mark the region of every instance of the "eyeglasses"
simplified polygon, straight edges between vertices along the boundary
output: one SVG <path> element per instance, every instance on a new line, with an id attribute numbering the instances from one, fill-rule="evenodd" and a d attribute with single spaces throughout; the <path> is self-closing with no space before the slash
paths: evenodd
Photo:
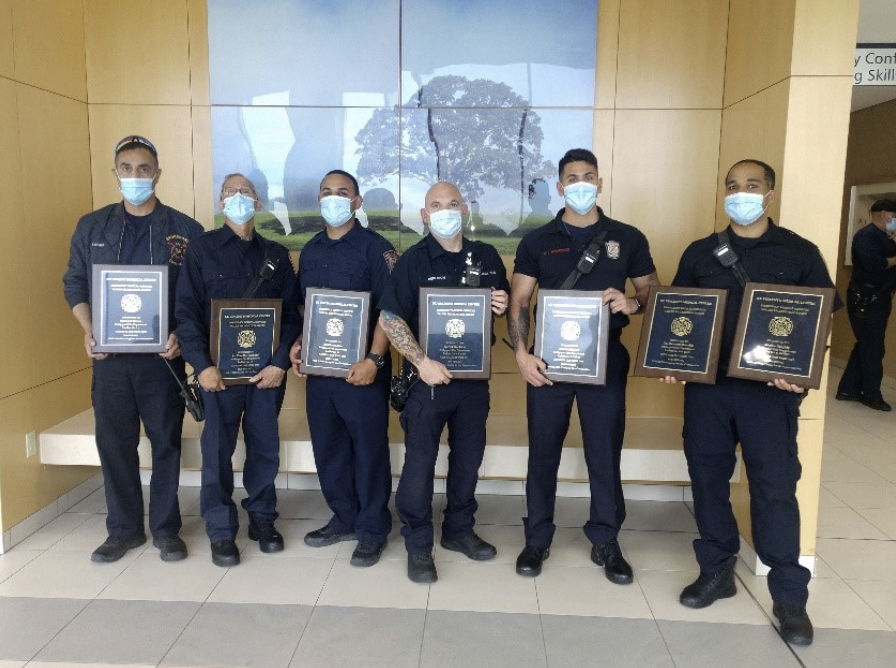
<path id="1" fill-rule="evenodd" d="M 135 144 L 147 148 L 154 157 L 158 158 L 157 149 L 149 140 L 141 136 L 135 135 L 129 135 L 120 140 L 116 145 L 114 151 L 114 155 L 116 156 L 126 147 L 131 144 Z"/>
<path id="2" fill-rule="evenodd" d="M 254 198 L 256 194 L 254 188 L 250 187 L 241 187 L 237 188 L 233 187 L 226 187 L 222 189 L 222 194 L 226 197 L 230 197 L 238 193 L 245 196 Z"/>

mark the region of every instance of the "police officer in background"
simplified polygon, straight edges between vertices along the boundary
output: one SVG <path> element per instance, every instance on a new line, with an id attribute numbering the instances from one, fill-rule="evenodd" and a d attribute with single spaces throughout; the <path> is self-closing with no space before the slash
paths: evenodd
<path id="1" fill-rule="evenodd" d="M 856 340 L 837 390 L 836 399 L 843 401 L 859 401 L 873 410 L 891 411 L 891 406 L 882 398 L 881 389 L 887 323 L 891 312 L 893 292 L 896 287 L 896 244 L 892 237 L 896 230 L 896 202 L 885 199 L 874 202 L 870 210 L 872 222 L 857 232 L 853 238 L 851 253 L 853 265 L 852 278 L 847 293 L 847 311 Z"/>
<path id="2" fill-rule="evenodd" d="M 356 178 L 342 170 L 332 170 L 321 181 L 318 200 L 326 226 L 305 245 L 299 259 L 299 304 L 304 305 L 308 287 L 371 292 L 370 324 L 367 356 L 351 366 L 346 378 L 309 376 L 306 385 L 306 408 L 315 460 L 322 491 L 334 515 L 325 526 L 306 535 L 305 543 L 314 548 L 351 540 L 359 540 L 350 561 L 353 566 L 366 567 L 376 564 L 386 546 L 392 523 L 388 503 L 391 492 L 391 470 L 388 436 L 388 399 L 391 364 L 388 339 L 378 324 L 379 311 L 374 308 L 385 291 L 396 256 L 393 245 L 379 234 L 361 226 L 354 213 L 363 205 Z M 298 375 L 302 342 L 300 338 L 293 346 L 290 355 L 294 370 Z"/>
<path id="3" fill-rule="evenodd" d="M 799 408 L 804 388 L 779 379 L 769 383 L 728 377 L 726 371 L 734 339 L 746 282 L 829 288 L 834 287 L 818 248 L 801 237 L 774 224 L 766 210 L 775 197 L 775 172 L 768 164 L 750 158 L 733 164 L 726 177 L 725 210 L 731 221 L 721 240 L 716 232 L 691 244 L 682 256 L 673 284 L 682 287 L 727 289 L 728 295 L 716 384 L 688 383 L 685 389 L 683 440 L 692 486 L 695 515 L 700 536 L 693 544 L 700 570 L 699 578 L 680 592 L 681 605 L 699 609 L 736 594 L 734 570 L 740 545 L 737 523 L 730 504 L 730 481 L 736 462 L 736 447 L 739 441 L 749 484 L 753 545 L 761 561 L 771 568 L 767 581 L 783 638 L 789 643 L 806 646 L 813 641 L 813 628 L 806 611 L 810 571 L 800 564 L 800 514 L 795 490 L 802 472 L 797 447 Z M 725 243 L 739 263 L 723 266 L 714 252 Z M 670 375 L 664 382 L 676 382 Z"/>
<path id="4" fill-rule="evenodd" d="M 620 476 L 620 464 L 625 424 L 625 393 L 630 357 L 619 336 L 629 321 L 628 315 L 638 312 L 647 299 L 650 285 L 659 284 L 646 237 L 638 229 L 607 217 L 595 202 L 602 185 L 595 155 L 587 149 L 570 149 L 559 162 L 558 193 L 565 198 L 566 207 L 560 210 L 554 220 L 526 234 L 518 246 L 512 283 L 508 330 L 522 376 L 527 382 L 527 408 L 529 451 L 526 491 L 528 516 L 524 519 L 525 545 L 516 562 L 516 572 L 522 576 L 537 577 L 547 557 L 555 530 L 554 515 L 558 468 L 574 399 L 577 403 L 591 494 L 590 516 L 583 530 L 592 544 L 591 560 L 604 568 L 607 579 L 619 585 L 633 582 L 632 569 L 623 557 L 617 538 L 626 514 Z M 605 386 L 554 382 L 545 377 L 546 363 L 529 352 L 529 305 L 537 284 L 542 289 L 568 289 L 603 291 L 603 301 L 611 310 Z M 599 257 L 590 269 L 581 264 L 586 252 Z M 625 281 L 630 280 L 636 292 L 633 297 L 625 297 Z M 581 274 L 571 287 L 569 281 L 576 273 Z M 577 273 L 577 265 L 588 271 Z"/>
<path id="5" fill-rule="evenodd" d="M 474 516 L 478 507 L 475 491 L 486 442 L 486 421 L 489 409 L 489 386 L 487 380 L 455 379 L 444 365 L 426 356 L 418 343 L 419 321 L 419 292 L 420 288 L 471 285 L 469 267 L 478 270 L 480 287 L 492 287 L 491 307 L 495 315 L 504 315 L 508 303 L 506 271 L 495 247 L 463 238 L 462 222 L 469 211 L 457 188 L 452 183 L 438 182 L 428 190 L 421 214 L 430 233 L 402 254 L 395 267 L 391 284 L 380 303 L 380 324 L 393 345 L 416 370 L 420 380 L 410 386 L 400 421 L 405 433 L 405 460 L 396 495 L 396 508 L 403 525 L 402 530 L 408 555 L 408 577 L 412 582 L 431 583 L 438 579 L 432 555 L 433 543 L 432 501 L 434 473 L 441 433 L 447 423 L 450 453 L 446 489 L 447 502 L 440 543 L 443 548 L 465 554 L 468 558 L 479 561 L 493 559 L 497 550 L 474 533 Z"/>
<path id="6" fill-rule="evenodd" d="M 234 541 L 239 527 L 238 513 L 232 498 L 234 487 L 232 460 L 241 423 L 246 447 L 243 483 L 248 496 L 241 502 L 249 517 L 249 539 L 258 541 L 261 552 L 269 553 L 284 550 L 283 538 L 273 525 L 277 517 L 275 479 L 279 469 L 279 434 L 278 419 L 285 391 L 285 373 L 290 368 L 289 350 L 302 328 L 296 302 L 296 277 L 286 247 L 266 240 L 254 231 L 255 214 L 261 207 L 253 184 L 241 174 L 229 174 L 222 185 L 219 205 L 225 217 L 225 225 L 196 239 L 186 256 L 184 276 L 178 286 L 176 311 L 183 355 L 198 375 L 207 418 L 201 437 L 202 462 L 200 507 L 210 541 L 213 564 L 224 567 L 239 565 L 240 555 Z M 283 300 L 279 346 L 269 363 L 246 383 L 226 386 L 210 355 L 211 299 L 237 299 L 245 296 Z"/>
<path id="7" fill-rule="evenodd" d="M 204 231 L 197 221 L 161 203 L 154 193 L 161 174 L 157 150 L 148 139 L 130 134 L 114 146 L 115 166 L 112 170 L 119 182 L 124 201 L 106 206 L 81 218 L 72 237 L 68 270 L 63 279 L 65 297 L 84 333 L 85 351 L 93 361 L 92 400 L 96 425 L 96 439 L 105 485 L 108 539 L 91 554 L 94 562 L 114 562 L 145 541 L 144 508 L 137 449 L 139 441 L 141 419 L 151 444 L 152 468 L 150 487 L 149 526 L 163 562 L 186 559 L 187 547 L 178 535 L 182 525 L 177 495 L 180 471 L 181 437 L 184 409 L 172 371 L 185 381 L 184 364 L 175 330 L 174 295 L 187 244 Z M 95 353 L 90 307 L 93 264 L 167 264 L 169 281 L 169 333 L 166 351 L 159 354 Z"/>

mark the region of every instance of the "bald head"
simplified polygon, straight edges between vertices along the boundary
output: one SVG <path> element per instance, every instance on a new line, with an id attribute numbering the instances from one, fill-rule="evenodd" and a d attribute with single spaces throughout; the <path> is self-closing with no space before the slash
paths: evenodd
<path id="1" fill-rule="evenodd" d="M 438 182 L 429 188 L 425 197 L 425 207 L 420 211 L 424 221 L 429 225 L 429 213 L 433 213 L 437 211 L 454 209 L 460 211 L 463 217 L 467 217 L 467 206 L 462 197 L 458 189 L 454 184 L 447 182 Z"/>

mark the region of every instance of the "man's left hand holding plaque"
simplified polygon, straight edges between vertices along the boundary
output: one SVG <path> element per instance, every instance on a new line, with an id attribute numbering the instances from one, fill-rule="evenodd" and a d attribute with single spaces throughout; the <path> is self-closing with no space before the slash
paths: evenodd
<path id="1" fill-rule="evenodd" d="M 270 364 L 279 345 L 282 310 L 282 299 L 211 299 L 211 356 L 223 379 L 224 385 L 248 384 L 253 377 Z"/>

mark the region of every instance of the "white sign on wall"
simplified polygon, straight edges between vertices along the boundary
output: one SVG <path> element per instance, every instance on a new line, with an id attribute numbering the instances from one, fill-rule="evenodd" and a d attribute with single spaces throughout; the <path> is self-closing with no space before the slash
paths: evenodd
<path id="1" fill-rule="evenodd" d="M 854 85 L 863 86 L 896 86 L 896 43 L 858 43 L 854 59 Z"/>

